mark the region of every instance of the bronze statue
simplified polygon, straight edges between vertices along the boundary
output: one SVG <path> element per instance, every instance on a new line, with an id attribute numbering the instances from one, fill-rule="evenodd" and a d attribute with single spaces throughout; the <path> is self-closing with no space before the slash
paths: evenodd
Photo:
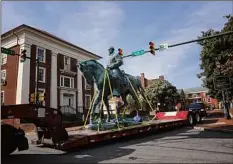
<path id="1" fill-rule="evenodd" d="M 113 92 L 113 96 L 116 97 L 120 97 L 120 79 L 123 75 L 120 69 L 118 68 L 123 65 L 123 61 L 122 57 L 118 54 L 116 54 L 114 53 L 115 49 L 114 47 L 110 47 L 109 50 L 109 62 L 107 66 L 107 69 L 110 70 L 112 76 L 111 76 L 113 81 L 114 81 L 116 82 L 112 83 Z"/>
<path id="2" fill-rule="evenodd" d="M 123 73 L 119 68 L 119 66 L 123 64 L 121 57 L 113 54 L 114 53 L 113 49 L 109 49 L 110 55 L 111 53 L 110 62 L 107 68 L 108 68 L 108 72 L 110 80 L 110 81 L 113 91 L 115 91 L 114 95 L 119 97 L 120 95 L 124 104 L 120 106 L 117 110 L 117 113 L 120 114 L 120 110 L 123 108 L 128 105 L 126 98 L 129 93 L 136 101 L 137 106 L 137 110 L 139 109 L 140 105 L 136 95 L 134 91 L 135 90 L 136 92 L 140 92 L 144 99 L 145 99 L 144 93 L 143 89 L 141 85 L 140 77 L 135 77 L 131 75 Z M 97 88 L 98 92 L 95 98 L 94 103 L 91 110 L 90 119 L 90 124 L 92 124 L 93 116 L 96 110 L 97 105 L 99 105 L 101 101 L 103 88 L 105 69 L 102 65 L 95 60 L 87 60 L 87 61 L 80 62 L 78 66 L 80 70 L 85 78 L 88 84 L 92 85 L 91 84 L 95 83 Z M 107 120 L 109 123 L 111 119 L 111 117 L 109 109 L 109 102 L 108 98 L 111 94 L 109 86 L 107 80 L 109 78 L 106 78 L 106 84 L 105 86 L 103 100 L 107 110 L 108 115 Z M 134 89 L 134 90 L 132 88 L 129 82 L 130 81 Z"/>

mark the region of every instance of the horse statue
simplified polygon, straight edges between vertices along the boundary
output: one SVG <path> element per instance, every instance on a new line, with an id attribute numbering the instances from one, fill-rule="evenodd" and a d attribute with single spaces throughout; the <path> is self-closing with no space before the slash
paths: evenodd
<path id="1" fill-rule="evenodd" d="M 90 115 L 90 124 L 92 124 L 92 119 L 97 107 L 100 103 L 102 98 L 102 92 L 103 94 L 103 100 L 107 110 L 107 122 L 110 122 L 111 118 L 111 116 L 109 106 L 109 99 L 108 99 L 111 94 L 110 88 L 108 84 L 108 78 L 105 79 L 105 88 L 104 88 L 103 87 L 105 71 L 106 69 L 99 63 L 95 60 L 89 60 L 81 62 L 76 66 L 78 66 L 83 75 L 86 80 L 87 83 L 91 85 L 94 83 L 96 86 L 98 91 L 93 104 Z M 120 85 L 120 95 L 122 99 L 123 103 L 124 104 L 118 107 L 117 108 L 117 112 L 118 116 L 120 114 L 120 110 L 128 105 L 127 98 L 128 95 L 130 94 L 135 101 L 136 103 L 137 109 L 139 109 L 140 104 L 139 102 L 136 94 L 139 92 L 143 97 L 145 99 L 144 91 L 141 84 L 140 78 L 127 74 L 126 75 L 123 71 L 123 75 L 119 81 Z M 111 72 L 109 69 L 108 72 L 111 86 L 115 81 L 113 81 L 111 77 Z M 104 89 L 104 94 L 103 92 L 103 88 Z"/>

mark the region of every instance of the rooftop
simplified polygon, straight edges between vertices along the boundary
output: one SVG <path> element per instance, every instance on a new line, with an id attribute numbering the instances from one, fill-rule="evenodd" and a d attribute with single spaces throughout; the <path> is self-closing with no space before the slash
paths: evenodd
<path id="1" fill-rule="evenodd" d="M 207 92 L 208 90 L 208 88 L 202 87 L 194 87 L 196 88 L 191 88 L 183 89 L 185 93 L 194 93 L 203 92 Z"/>
<path id="2" fill-rule="evenodd" d="M 24 24 L 21 25 L 16 27 L 6 32 L 1 35 L 1 38 L 5 37 L 11 34 L 14 34 L 12 33 L 20 30 L 24 28 L 32 30 L 40 33 L 44 35 L 46 35 L 61 42 L 62 42 L 71 46 L 87 53 L 97 58 L 101 59 L 102 57 L 95 54 L 91 52 L 80 47 L 60 38 L 52 34 L 42 30 L 38 29 L 34 27 L 29 26 Z"/>

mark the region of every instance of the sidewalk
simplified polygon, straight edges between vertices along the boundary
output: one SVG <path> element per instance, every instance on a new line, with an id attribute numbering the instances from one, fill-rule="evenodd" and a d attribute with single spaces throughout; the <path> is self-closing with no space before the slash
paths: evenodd
<path id="1" fill-rule="evenodd" d="M 232 133 L 233 135 L 233 118 L 230 120 L 225 119 L 224 116 L 223 110 L 215 109 L 215 110 L 208 112 L 208 116 L 207 117 L 203 119 L 202 124 L 200 124 L 194 127 L 194 129 L 196 129 L 204 131 L 216 131 L 221 132 Z M 233 115 L 233 109 L 230 110 L 231 116 Z"/>

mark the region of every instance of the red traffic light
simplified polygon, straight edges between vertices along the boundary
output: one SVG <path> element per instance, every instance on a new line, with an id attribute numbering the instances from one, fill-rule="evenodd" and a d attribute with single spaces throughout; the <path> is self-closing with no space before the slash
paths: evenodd
<path id="1" fill-rule="evenodd" d="M 154 43 L 153 42 L 149 42 L 149 45 L 153 47 L 154 47 Z"/>
<path id="2" fill-rule="evenodd" d="M 118 50 L 118 53 L 121 57 L 123 55 L 123 51 L 120 47 Z"/>
<path id="3" fill-rule="evenodd" d="M 149 46 L 150 50 L 150 53 L 153 55 L 155 55 L 155 46 L 154 48 L 155 44 L 153 42 L 149 42 L 150 48 Z"/>

